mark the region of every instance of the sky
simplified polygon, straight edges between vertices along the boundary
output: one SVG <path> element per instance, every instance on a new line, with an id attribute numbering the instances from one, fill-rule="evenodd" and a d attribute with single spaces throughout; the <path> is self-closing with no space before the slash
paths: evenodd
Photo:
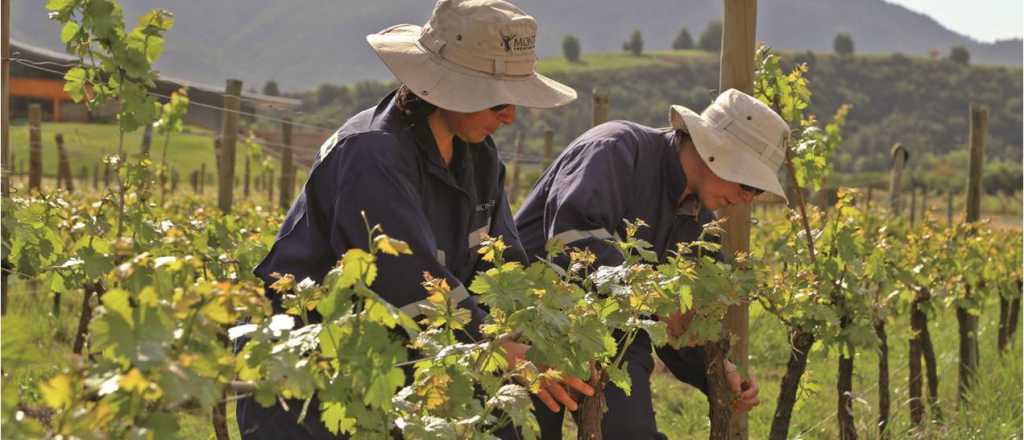
<path id="1" fill-rule="evenodd" d="M 891 3 L 895 3 L 930 16 L 945 27 L 983 42 L 991 42 L 998 39 L 1021 38 L 1024 34 L 1024 1 L 1020 0 L 885 0 Z"/>

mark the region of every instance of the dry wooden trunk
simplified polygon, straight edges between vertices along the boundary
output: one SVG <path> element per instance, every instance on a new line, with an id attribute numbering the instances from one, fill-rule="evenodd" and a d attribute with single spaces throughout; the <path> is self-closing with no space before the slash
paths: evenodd
<path id="1" fill-rule="evenodd" d="M 0 316 L 6 315 L 7 304 L 8 300 L 8 281 L 9 273 L 8 275 L 9 265 L 5 259 L 2 263 L 2 272 L 0 272 L 0 280 L 2 280 L 2 285 L 0 285 Z"/>
<path id="2" fill-rule="evenodd" d="M 92 315 L 92 308 L 90 302 L 93 296 L 100 296 L 105 291 L 101 282 L 86 283 L 84 286 L 84 296 L 82 304 L 82 310 L 73 346 L 73 352 L 76 354 L 81 354 L 84 347 L 84 342 L 87 335 L 88 326 Z"/>
<path id="3" fill-rule="evenodd" d="M 599 366 L 595 374 L 593 374 L 589 384 L 594 390 L 594 394 L 591 396 L 584 397 L 579 409 L 579 422 L 577 440 L 599 440 L 603 439 L 602 423 L 605 410 L 605 401 L 604 392 L 608 382 L 608 377 L 606 371 Z"/>
<path id="4" fill-rule="evenodd" d="M 707 343 L 705 347 L 705 367 L 707 382 L 710 419 L 710 440 L 724 440 L 729 439 L 730 424 L 733 413 L 732 405 L 735 398 L 726 380 L 724 363 L 727 359 L 730 349 L 730 342 L 727 336 L 716 341 Z"/>
<path id="5" fill-rule="evenodd" d="M 212 408 L 212 422 L 214 429 L 216 440 L 230 440 L 229 431 L 227 425 L 227 417 L 226 404 L 227 390 L 225 390 L 220 401 Z"/>
<path id="6" fill-rule="evenodd" d="M 938 401 L 938 384 L 937 361 L 930 335 L 928 328 L 927 315 L 924 315 L 921 330 L 921 334 L 922 352 L 925 364 L 925 370 L 928 386 L 928 404 L 933 420 L 941 420 L 941 410 Z"/>
<path id="7" fill-rule="evenodd" d="M 960 340 L 959 351 L 960 358 L 959 367 L 959 377 L 958 396 L 962 404 L 965 403 L 964 398 L 973 381 L 973 377 L 979 363 L 979 359 L 977 343 L 977 339 L 978 317 L 970 314 L 966 308 L 961 307 L 957 307 L 956 314 L 958 323 Z"/>
<path id="8" fill-rule="evenodd" d="M 851 343 L 846 343 L 846 353 L 840 353 L 838 364 L 837 389 L 837 419 L 839 424 L 840 438 L 843 440 L 857 440 L 857 434 L 853 416 L 852 376 L 854 368 L 855 354 L 855 348 Z M 850 319 L 844 316 L 841 320 L 841 327 L 845 329 L 850 323 Z"/>
<path id="9" fill-rule="evenodd" d="M 1000 298 L 1000 305 L 998 335 L 997 345 L 999 354 L 1002 354 L 1010 344 L 1015 333 L 1019 316 L 1019 310 L 1021 307 L 1021 296 L 1012 299 Z M 1021 285 L 1021 280 L 1017 281 L 1019 289 Z"/>
<path id="10" fill-rule="evenodd" d="M 878 377 L 879 386 L 878 389 L 878 420 L 879 438 L 884 440 L 889 438 L 889 434 L 887 430 L 891 408 L 888 349 L 887 340 L 887 335 L 884 320 L 876 320 L 874 324 L 874 329 L 879 340 Z"/>
<path id="11" fill-rule="evenodd" d="M 912 303 L 910 311 L 911 331 L 911 336 L 909 348 L 909 402 L 912 425 L 920 426 L 924 417 L 924 405 L 922 391 L 923 380 L 921 364 L 923 355 L 923 345 L 922 340 L 926 323 L 926 317 L 920 308 L 923 302 L 918 294 Z"/>
<path id="12" fill-rule="evenodd" d="M 784 440 L 788 438 L 788 431 L 800 381 L 803 374 L 806 369 L 808 354 L 815 340 L 814 334 L 798 329 L 791 332 L 792 347 L 785 374 L 782 379 L 776 407 L 771 426 L 769 440 Z"/>

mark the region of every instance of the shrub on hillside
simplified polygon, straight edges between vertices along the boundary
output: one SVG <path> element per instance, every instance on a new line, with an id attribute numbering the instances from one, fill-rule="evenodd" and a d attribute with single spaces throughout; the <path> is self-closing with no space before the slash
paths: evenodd
<path id="1" fill-rule="evenodd" d="M 562 43 L 563 56 L 570 62 L 579 62 L 581 53 L 581 48 L 579 40 L 574 35 L 566 35 Z"/>
<path id="2" fill-rule="evenodd" d="M 683 27 L 678 34 L 672 44 L 672 48 L 676 50 L 687 50 L 692 49 L 694 44 L 693 39 L 690 33 L 687 28 Z"/>
<path id="3" fill-rule="evenodd" d="M 844 33 L 836 34 L 833 44 L 834 50 L 838 55 L 845 56 L 851 56 L 854 52 L 854 43 L 852 37 L 848 34 Z"/>
<path id="4" fill-rule="evenodd" d="M 629 40 L 623 43 L 623 50 L 630 53 L 635 56 L 640 56 L 643 52 L 643 38 L 641 33 L 639 30 L 635 30 L 631 36 Z"/>
<path id="5" fill-rule="evenodd" d="M 711 52 L 717 52 L 721 50 L 722 28 L 722 23 L 719 21 L 712 21 L 699 37 L 698 48 L 704 51 Z"/>

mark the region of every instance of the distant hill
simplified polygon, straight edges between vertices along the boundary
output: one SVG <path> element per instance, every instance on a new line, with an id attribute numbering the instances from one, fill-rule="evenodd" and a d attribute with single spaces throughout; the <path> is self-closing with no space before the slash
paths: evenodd
<path id="1" fill-rule="evenodd" d="M 269 78 L 277 81 L 286 91 L 311 90 L 321 83 L 347 83 L 362 79 L 385 79 L 391 77 L 365 43 L 364 36 L 396 23 L 424 23 L 434 2 L 427 0 L 394 0 L 390 1 L 324 0 L 283 1 L 265 0 L 222 0 L 199 2 L 192 0 L 122 0 L 128 23 L 152 7 L 163 7 L 176 13 L 176 25 L 169 35 L 167 51 L 157 67 L 172 76 L 219 85 L 228 77 L 242 78 L 248 87 L 261 87 Z M 1024 47 L 1020 39 L 983 44 L 944 28 L 931 18 L 881 0 L 773 0 L 759 3 L 758 39 L 778 49 L 831 51 L 835 34 L 842 32 L 852 35 L 858 53 L 888 53 L 925 54 L 932 48 L 946 54 L 951 46 L 963 45 L 970 51 L 972 63 L 1021 66 Z M 561 40 L 567 34 L 579 36 L 585 53 L 619 51 L 622 43 L 635 28 L 643 31 L 647 50 L 667 49 L 677 32 L 685 25 L 696 39 L 709 22 L 721 16 L 721 0 L 644 0 L 629 2 L 618 0 L 516 0 L 517 4 L 538 18 L 541 30 L 538 43 L 541 56 L 559 56 Z M 12 39 L 53 49 L 61 49 L 58 26 L 47 19 L 43 1 L 12 1 Z"/>

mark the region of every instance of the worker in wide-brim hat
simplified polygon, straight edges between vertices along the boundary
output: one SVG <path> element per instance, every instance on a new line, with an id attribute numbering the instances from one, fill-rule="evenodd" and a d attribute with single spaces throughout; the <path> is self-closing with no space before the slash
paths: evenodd
<path id="1" fill-rule="evenodd" d="M 790 131 L 783 119 L 758 100 L 737 90 L 727 90 L 700 114 L 683 106 L 670 107 L 671 128 L 654 128 L 627 121 L 612 121 L 596 126 L 572 141 L 540 177 L 514 218 L 529 259 L 546 258 L 548 244 L 557 241 L 571 248 L 586 248 L 596 256 L 595 267 L 623 264 L 623 256 L 609 239 L 626 236 L 624 220 L 642 219 L 648 226 L 637 230 L 637 238 L 649 242 L 662 261 L 677 249 L 677 244 L 697 241 L 705 224 L 715 219 L 713 211 L 734 204 L 749 203 L 762 191 L 786 199 L 777 175 L 783 162 Z M 654 439 L 665 437 L 657 430 L 651 397 L 649 376 L 653 366 L 650 337 L 643 331 L 629 347 L 621 347 L 632 383 L 629 395 L 611 383 L 605 389 L 607 411 L 603 420 L 604 438 Z M 666 346 L 656 348 L 659 357 L 677 378 L 707 392 L 703 347 L 697 346 L 676 350 Z M 758 404 L 758 382 L 751 376 L 745 385 L 732 362 L 726 362 L 726 377 L 737 398 L 733 408 L 745 412 Z M 534 405 L 544 440 L 561 438 L 562 413 Z M 684 334 L 690 315 L 679 313 L 665 318 L 670 337 L 677 338 Z M 554 262 L 567 266 L 564 255 Z"/>
<path id="2" fill-rule="evenodd" d="M 421 285 L 424 272 L 447 280 L 453 302 L 470 311 L 473 320 L 464 328 L 475 341 L 480 339 L 479 327 L 486 315 L 466 289 L 475 273 L 489 268 L 477 251 L 485 236 L 502 237 L 508 246 L 505 260 L 526 262 L 504 188 L 505 170 L 491 136 L 498 129 L 515 121 L 517 106 L 545 108 L 567 104 L 577 98 L 573 89 L 535 73 L 537 22 L 514 5 L 498 0 L 439 0 L 426 26 L 398 25 L 368 36 L 367 40 L 402 85 L 384 98 L 378 104 L 350 118 L 322 145 L 301 193 L 290 209 L 269 253 L 253 272 L 269 285 L 277 273 L 320 282 L 348 249 L 367 247 L 367 225 L 380 225 L 386 235 L 407 242 L 413 254 L 396 257 L 381 255 L 375 260 L 379 271 L 372 288 L 385 300 L 415 318 L 428 295 Z M 241 399 L 236 410 L 243 439 L 293 439 L 334 438 L 321 421 L 316 397 L 306 409 L 301 401 L 264 408 L 252 398 Z M 539 397 L 557 409 L 561 403 L 576 408 L 566 388 L 592 395 L 593 390 L 577 378 L 568 378 L 561 382 L 544 383 Z M 523 356 L 528 346 L 511 341 L 502 344 L 513 366 Z M 267 290 L 277 313 L 283 313 L 280 294 Z"/>

